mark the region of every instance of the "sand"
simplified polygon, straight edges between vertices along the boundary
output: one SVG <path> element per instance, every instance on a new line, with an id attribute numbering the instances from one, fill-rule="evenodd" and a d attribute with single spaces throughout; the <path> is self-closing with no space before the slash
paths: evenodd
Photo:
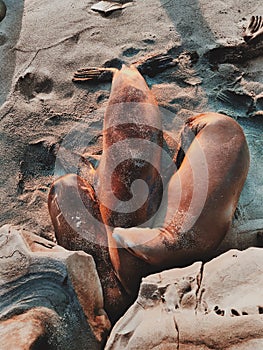
<path id="1" fill-rule="evenodd" d="M 90 9 L 96 1 L 48 0 L 27 0 L 23 1 L 6 0 L 7 10 L 6 18 L 0 23 L 0 65 L 1 69 L 0 92 L 0 165 L 1 224 L 9 223 L 18 224 L 42 236 L 53 237 L 53 230 L 47 208 L 47 198 L 49 187 L 57 174 L 54 169 L 59 148 L 67 136 L 73 138 L 71 129 L 84 122 L 87 141 L 101 134 L 103 115 L 110 91 L 110 83 L 75 85 L 71 80 L 75 69 L 87 66 L 101 66 L 105 64 L 119 66 L 124 62 L 129 64 L 148 54 L 167 52 L 180 60 L 177 66 L 146 80 L 153 91 L 161 107 L 168 109 L 167 117 L 163 122 L 165 129 L 177 133 L 179 124 L 190 115 L 209 110 L 225 113 L 238 120 L 246 133 L 251 153 L 251 167 L 247 182 L 241 197 L 239 214 L 236 224 L 263 219 L 262 207 L 263 197 L 262 163 L 263 97 L 263 46 L 259 43 L 256 50 L 244 45 L 242 35 L 243 27 L 248 24 L 251 15 L 259 15 L 263 13 L 262 1 L 229 0 L 225 2 L 214 0 L 161 1 L 157 0 L 138 0 L 131 6 L 104 17 Z M 85 146 L 77 143 L 77 137 L 74 144 L 75 150 L 81 152 Z"/>

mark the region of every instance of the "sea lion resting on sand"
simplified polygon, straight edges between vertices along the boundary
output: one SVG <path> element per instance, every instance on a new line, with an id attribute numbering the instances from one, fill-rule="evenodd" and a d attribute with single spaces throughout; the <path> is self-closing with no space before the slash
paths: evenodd
<path id="1" fill-rule="evenodd" d="M 247 144 L 241 127 L 232 119 L 221 114 L 207 113 L 188 119 L 181 133 L 181 143 L 175 162 L 178 166 L 178 170 L 171 177 L 165 190 L 159 177 L 163 139 L 160 117 L 155 99 L 142 77 L 135 67 L 128 68 L 124 66 L 120 71 L 114 70 L 112 89 L 104 121 L 103 152 L 99 167 L 96 171 L 93 184 L 89 184 L 75 175 L 75 190 L 81 197 L 89 211 L 94 210 L 94 215 L 105 224 L 110 259 L 116 274 L 126 292 L 133 294 L 137 292 L 141 277 L 150 273 L 177 266 L 181 266 L 206 257 L 212 250 L 216 248 L 224 237 L 230 225 L 249 168 L 249 154 Z M 49 210 L 59 244 L 70 245 L 70 237 L 65 237 L 69 228 L 60 205 L 67 200 L 67 191 L 72 191 L 72 175 L 67 175 L 55 181 L 49 194 Z M 132 203 L 131 208 L 136 204 L 132 199 L 133 194 L 130 188 L 133 181 L 139 178 L 147 182 L 149 189 L 148 198 L 141 207 L 130 213 L 121 211 L 120 203 Z M 117 139 L 118 142 L 131 140 L 131 160 L 123 161 L 122 166 L 114 172 L 111 168 L 116 152 L 110 151 Z M 102 237 L 105 232 L 98 232 L 98 246 L 107 241 Z M 135 200 L 142 202 L 144 194 L 142 190 L 142 199 L 139 193 Z M 142 143 L 133 141 L 137 139 L 144 140 L 146 147 L 142 147 Z M 148 141 L 155 145 L 152 149 L 146 145 Z M 74 231 L 74 238 L 81 234 Z M 151 227 L 135 227 L 143 224 Z M 124 104 L 128 104 L 128 112 Z M 109 191 L 109 183 L 113 189 Z"/>

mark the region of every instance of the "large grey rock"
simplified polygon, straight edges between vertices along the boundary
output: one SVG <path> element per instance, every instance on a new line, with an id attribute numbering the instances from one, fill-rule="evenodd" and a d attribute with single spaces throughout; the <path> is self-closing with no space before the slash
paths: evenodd
<path id="1" fill-rule="evenodd" d="M 12 226 L 6 225 L 0 228 L 0 326 L 1 350 L 18 349 L 37 349 L 41 346 L 47 349 L 98 349 L 102 347 L 110 327 L 110 323 L 104 309 L 102 291 L 94 262 L 92 257 L 83 252 L 70 252 L 44 239 L 23 230 L 18 230 Z"/>
<path id="2" fill-rule="evenodd" d="M 245 251 L 232 250 L 205 264 L 197 262 L 190 266 L 182 269 L 172 269 L 143 279 L 138 298 L 134 304 L 118 322 L 113 329 L 106 346 L 107 350 L 158 349 L 173 349 L 177 348 L 186 350 L 223 349 L 233 350 L 250 349 L 260 350 L 263 346 L 263 277 L 261 272 L 263 261 L 263 250 L 259 248 L 251 248 Z"/>

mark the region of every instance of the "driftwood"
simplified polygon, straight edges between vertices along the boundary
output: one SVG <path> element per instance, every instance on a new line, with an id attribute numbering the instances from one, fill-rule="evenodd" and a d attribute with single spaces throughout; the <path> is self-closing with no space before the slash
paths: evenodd
<path id="1" fill-rule="evenodd" d="M 100 349 L 103 345 L 110 327 L 110 323 L 104 310 L 102 290 L 93 258 L 84 252 L 68 251 L 51 242 L 25 231 L 17 229 L 9 225 L 5 225 L 0 230 L 0 326 L 1 350 L 52 349 Z"/>

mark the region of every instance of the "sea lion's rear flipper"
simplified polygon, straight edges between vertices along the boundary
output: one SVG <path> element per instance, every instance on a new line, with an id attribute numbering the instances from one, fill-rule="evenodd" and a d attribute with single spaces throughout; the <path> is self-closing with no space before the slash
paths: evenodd
<path id="1" fill-rule="evenodd" d="M 261 16 L 252 16 L 249 24 L 245 31 L 244 36 L 244 40 L 248 43 L 250 43 L 256 39 L 259 39 L 259 37 L 263 38 L 263 17 Z"/>
<path id="2" fill-rule="evenodd" d="M 178 59 L 167 53 L 157 53 L 155 52 L 143 57 L 139 60 L 133 62 L 132 65 L 143 75 L 148 75 L 149 77 L 153 77 L 158 74 L 170 68 L 175 67 L 178 63 Z M 96 83 L 101 82 L 111 82 L 114 74 L 119 70 L 113 67 L 88 67 L 86 68 L 78 69 L 74 74 L 72 81 L 76 83 L 92 82 Z"/>
<path id="3" fill-rule="evenodd" d="M 115 68 L 108 68 L 100 67 L 102 68 L 96 67 L 87 67 L 89 68 L 85 68 L 77 70 L 74 74 L 72 81 L 77 83 L 90 82 L 111 82 L 113 77 L 113 74 L 117 71 L 119 71 Z"/>
<path id="4" fill-rule="evenodd" d="M 115 228 L 113 232 L 113 237 L 119 247 L 126 249 L 130 253 L 142 260 L 143 260 L 151 265 L 158 265 L 161 259 L 159 255 L 162 255 L 164 249 L 163 241 L 165 238 L 165 234 L 158 228 L 145 228 L 134 227 L 130 228 Z"/>
<path id="5" fill-rule="evenodd" d="M 137 61 L 134 61 L 133 64 L 143 76 L 145 74 L 151 77 L 153 77 L 158 74 L 166 70 L 167 69 L 174 67 L 178 64 L 178 59 L 174 59 L 173 56 L 167 53 L 151 53 L 143 57 Z"/>

